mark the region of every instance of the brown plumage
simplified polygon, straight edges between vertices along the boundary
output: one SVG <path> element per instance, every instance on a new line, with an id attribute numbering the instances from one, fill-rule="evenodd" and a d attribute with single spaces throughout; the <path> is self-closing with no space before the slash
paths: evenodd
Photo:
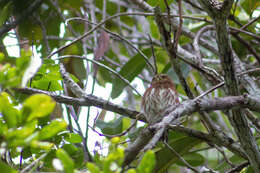
<path id="1" fill-rule="evenodd" d="M 175 106 L 175 105 L 179 104 L 178 94 L 177 93 L 174 84 L 167 74 L 159 74 L 155 76 L 154 77 L 151 83 L 151 86 L 146 90 L 142 99 L 141 106 L 142 111 L 144 114 L 149 124 L 152 124 L 156 122 L 161 119 L 165 110 L 171 106 Z"/>

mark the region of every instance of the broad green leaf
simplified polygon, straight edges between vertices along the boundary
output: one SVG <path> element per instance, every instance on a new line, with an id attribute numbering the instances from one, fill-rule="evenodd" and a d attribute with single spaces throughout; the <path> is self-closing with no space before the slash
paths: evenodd
<path id="1" fill-rule="evenodd" d="M 115 172 L 115 170 L 111 170 L 111 165 L 113 164 L 119 168 L 123 161 L 124 157 L 124 150 L 122 148 L 118 147 L 113 151 L 105 158 L 104 157 L 103 164 L 103 171 L 106 172 Z"/>
<path id="2" fill-rule="evenodd" d="M 35 130 L 37 125 L 37 121 L 31 121 L 33 122 L 29 122 L 25 124 L 26 125 L 21 128 L 12 130 L 9 130 L 7 134 L 6 133 L 6 138 L 9 139 L 13 138 L 14 139 L 23 139 L 23 140 L 32 134 Z"/>
<path id="3" fill-rule="evenodd" d="M 154 17 L 152 17 L 148 16 L 147 19 L 150 25 L 150 29 L 152 38 L 156 39 L 160 39 L 160 35 L 159 30 L 155 22 Z"/>
<path id="4" fill-rule="evenodd" d="M 122 118 L 119 118 L 114 121 L 109 122 L 105 122 L 100 120 L 97 120 L 96 125 L 98 127 L 101 129 L 102 133 L 111 135 L 118 134 L 122 132 Z"/>
<path id="5" fill-rule="evenodd" d="M 181 70 L 182 73 L 185 78 L 187 77 L 191 69 L 190 66 L 183 62 L 180 62 Z M 177 75 L 173 69 L 174 68 L 169 68 L 168 72 L 167 73 L 171 78 L 175 84 L 180 84 L 180 83 L 179 79 Z"/>
<path id="6" fill-rule="evenodd" d="M 65 120 L 60 119 L 62 120 L 56 120 L 52 121 L 49 125 L 43 127 L 43 130 L 42 128 L 39 135 L 39 139 L 43 140 L 48 139 L 52 137 L 58 133 L 64 130 L 66 130 L 67 122 L 66 124 Z"/>
<path id="7" fill-rule="evenodd" d="M 139 74 L 141 73 L 144 68 L 146 64 L 146 63 L 143 57 L 139 54 L 137 54 L 126 63 L 122 68 L 119 73 L 122 76 L 130 82 Z M 117 76 L 113 82 L 113 86 L 111 96 L 113 98 L 119 97 L 118 96 L 122 93 L 123 89 L 128 85 L 119 78 Z M 151 54 L 151 52 L 150 48 L 142 50 L 144 51 L 143 52 L 148 58 Z"/>
<path id="8" fill-rule="evenodd" d="M 63 148 L 70 156 L 76 153 L 79 149 L 80 148 L 78 148 L 73 144 L 64 144 Z"/>
<path id="9" fill-rule="evenodd" d="M 31 147 L 34 148 L 45 150 L 51 150 L 53 148 L 54 144 L 49 142 L 35 141 L 37 140 L 31 142 Z"/>
<path id="10" fill-rule="evenodd" d="M 29 147 L 24 147 L 23 150 L 22 154 L 23 158 L 24 159 L 28 159 L 26 158 L 32 157 L 32 155 L 31 148 Z"/>
<path id="11" fill-rule="evenodd" d="M 215 168 L 213 169 L 220 172 L 225 172 L 229 170 L 230 168 L 231 170 L 231 166 L 226 162 L 222 162 Z M 233 155 L 233 156 L 228 159 L 232 162 L 231 163 L 238 165 L 239 164 L 240 164 L 246 160 L 236 155 Z"/>
<path id="12" fill-rule="evenodd" d="M 71 8 L 75 8 L 76 10 L 80 10 L 80 6 L 81 7 L 84 5 L 82 0 L 73 1 L 67 0 L 65 1 L 60 1 L 60 3 L 64 3 L 64 6 L 67 6 Z"/>
<path id="13" fill-rule="evenodd" d="M 155 160 L 155 154 L 152 150 L 148 150 L 144 155 L 140 163 L 137 168 L 137 171 L 140 173 L 149 173 L 153 172 L 156 161 Z"/>
<path id="14" fill-rule="evenodd" d="M 57 156 L 59 160 L 61 160 L 62 163 L 65 171 L 67 173 L 73 173 L 74 167 L 74 163 L 73 161 L 67 153 L 67 152 L 62 149 L 58 149 L 56 152 L 56 156 Z"/>
<path id="15" fill-rule="evenodd" d="M 175 156 L 171 151 L 171 150 L 166 147 L 164 147 L 156 153 L 156 160 L 157 160 L 155 169 L 157 173 L 158 172 L 166 172 L 164 171 L 173 164 L 174 164 L 178 161 L 178 157 Z M 203 142 L 202 141 L 196 138 L 188 137 L 183 137 L 181 138 L 176 139 L 178 140 L 173 140 L 169 141 L 169 145 L 182 156 L 187 153 L 188 153 L 190 149 L 199 144 Z"/>
<path id="16" fill-rule="evenodd" d="M 17 173 L 17 171 L 16 170 L 12 168 L 8 165 L 5 163 L 1 161 L 0 162 L 0 168 L 1 172 L 6 173 Z"/>
<path id="17" fill-rule="evenodd" d="M 113 137 L 111 140 L 112 145 L 113 144 L 116 144 L 120 142 L 120 137 Z"/>
<path id="18" fill-rule="evenodd" d="M 136 173 L 136 170 L 132 168 L 128 170 L 127 169 L 127 173 Z"/>
<path id="19" fill-rule="evenodd" d="M 80 135 L 78 134 L 72 133 L 68 133 L 67 135 L 66 133 L 65 140 L 71 143 L 81 143 L 82 141 L 82 139 Z"/>
<path id="20" fill-rule="evenodd" d="M 80 80 L 82 80 L 86 79 L 86 69 L 84 65 L 83 61 L 84 60 L 75 58 L 70 62 L 73 64 L 71 64 L 75 74 Z"/>
<path id="21" fill-rule="evenodd" d="M 251 16 L 253 12 L 256 8 L 260 6 L 260 1 L 258 0 L 242 0 L 241 3 L 242 6 L 245 11 Z"/>
<path id="22" fill-rule="evenodd" d="M 252 167 L 253 166 L 249 166 L 249 167 L 242 169 L 241 173 L 244 173 L 245 170 L 245 173 L 254 173 L 254 171 Z"/>
<path id="23" fill-rule="evenodd" d="M 42 160 L 44 163 L 46 167 L 51 168 L 53 167 L 53 159 L 57 158 L 56 157 L 56 150 L 54 149 L 50 149 L 52 150 L 49 150 L 47 155 Z"/>
<path id="24" fill-rule="evenodd" d="M 9 99 L 9 95 L 7 93 L 3 92 L 2 92 L 0 96 L 0 111 L 2 114 L 5 121 L 9 128 L 16 127 L 17 124 L 19 120 L 20 114 L 20 112 L 15 108 L 14 107 L 10 102 Z"/>
<path id="25" fill-rule="evenodd" d="M 122 130 L 124 130 L 128 129 L 131 125 L 131 119 L 127 118 L 123 118 L 122 121 Z"/>
<path id="26" fill-rule="evenodd" d="M 1 51 L 0 53 L 0 62 L 4 60 L 5 57 L 3 53 Z"/>
<path id="27" fill-rule="evenodd" d="M 84 166 L 84 153 L 83 148 L 79 147 L 75 146 L 77 145 L 71 144 L 64 144 L 62 148 L 67 152 L 74 161 L 75 166 L 74 164 L 74 166 L 78 168 Z"/>
<path id="28" fill-rule="evenodd" d="M 47 116 L 48 115 L 52 112 L 55 107 L 55 103 L 53 99 L 49 96 L 42 94 L 36 94 L 26 99 L 23 105 L 22 112 L 24 117 L 27 121 L 31 121 L 31 120 Z"/>
<path id="29" fill-rule="evenodd" d="M 120 18 L 122 22 L 123 22 L 127 25 L 130 26 L 134 26 L 135 22 L 131 16 L 121 16 Z"/>
<path id="30" fill-rule="evenodd" d="M 182 156 L 182 158 L 186 161 L 192 166 L 196 167 L 197 166 L 203 165 L 205 161 L 204 157 L 200 154 L 196 153 L 189 153 Z M 182 166 L 185 166 L 185 164 L 180 160 L 179 160 L 175 163 Z"/>
<path id="31" fill-rule="evenodd" d="M 166 10 L 166 6 L 164 0 L 148 0 L 147 3 L 154 7 L 157 6 L 159 6 L 160 7 L 162 12 L 165 12 Z M 174 1 L 172 0 L 167 0 L 168 5 L 170 6 L 170 4 Z"/>
<path id="32" fill-rule="evenodd" d="M 28 53 L 22 53 L 25 54 L 25 55 L 16 59 L 16 67 L 17 67 L 19 71 L 24 71 L 28 66 L 30 62 L 31 58 L 32 57 L 28 55 L 31 55 L 31 52 L 26 52 Z"/>
<path id="33" fill-rule="evenodd" d="M 49 80 L 46 78 L 41 79 L 36 81 L 33 81 L 31 86 L 34 88 L 45 90 L 52 91 L 58 91 L 62 90 L 62 88 L 60 84 L 57 80 Z"/>
<path id="34" fill-rule="evenodd" d="M 0 8 L 0 27 L 2 27 L 2 26 L 6 21 L 9 17 L 12 10 L 12 1 L 8 2 L 3 8 Z"/>
<path id="35" fill-rule="evenodd" d="M 100 173 L 101 172 L 98 166 L 97 167 L 94 163 L 88 162 L 87 162 L 86 166 L 88 170 L 92 173 Z"/>
<path id="36" fill-rule="evenodd" d="M 3 136 L 6 132 L 7 134 L 8 128 L 8 127 L 6 123 L 4 122 L 2 118 L 0 118 L 0 136 Z M 1 112 L 0 114 L 1 116 Z"/>
<path id="37" fill-rule="evenodd" d="M 42 33 L 42 31 L 40 25 L 36 25 L 35 23 L 35 19 L 31 18 L 28 17 L 27 19 L 22 21 L 19 26 L 18 28 L 18 32 L 19 36 L 24 37 L 22 38 L 26 38 L 30 41 L 35 40 L 41 40 L 43 36 Z"/>

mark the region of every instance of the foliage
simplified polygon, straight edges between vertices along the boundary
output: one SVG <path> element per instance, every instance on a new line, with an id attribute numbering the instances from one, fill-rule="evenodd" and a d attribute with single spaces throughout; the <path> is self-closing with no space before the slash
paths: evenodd
<path id="1" fill-rule="evenodd" d="M 83 88 L 87 88 L 87 93 L 96 94 L 103 98 L 96 86 L 106 86 L 110 84 L 112 88 L 109 99 L 115 99 L 127 95 L 121 105 L 134 109 L 139 110 L 141 96 L 128 89 L 127 84 L 118 77 L 119 75 L 131 83 L 138 81 L 137 90 L 141 92 L 143 87 L 147 87 L 153 75 L 151 70 L 144 57 L 148 57 L 148 61 L 153 63 L 153 56 L 156 56 L 156 66 L 159 73 L 166 73 L 171 77 L 175 84 L 181 100 L 187 99 L 185 92 L 182 87 L 177 74 L 171 67 L 170 58 L 165 48 L 161 45 L 162 41 L 154 16 L 147 16 L 126 14 L 110 20 L 84 38 L 69 46 L 51 57 L 47 58 L 51 53 L 87 32 L 99 22 L 118 13 L 129 13 L 141 8 L 133 4 L 131 0 L 125 1 L 120 0 L 108 1 L 99 0 L 93 1 L 48 0 L 43 2 L 33 13 L 19 22 L 15 29 L 0 35 L 0 148 L 1 154 L 0 169 L 6 172 L 15 172 L 25 169 L 28 165 L 32 166 L 29 170 L 52 171 L 60 171 L 59 163 L 65 172 L 88 171 L 92 173 L 101 172 L 120 172 L 125 155 L 125 149 L 129 145 L 123 142 L 136 139 L 146 125 L 139 124 L 125 135 L 120 137 L 103 137 L 101 142 L 90 135 L 94 133 L 88 130 L 93 117 L 97 113 L 91 109 L 80 114 L 79 105 L 58 104 L 49 96 L 42 94 L 27 95 L 18 90 L 24 78 L 29 77 L 24 75 L 28 68 L 38 66 L 31 60 L 36 56 L 40 56 L 42 61 L 41 67 L 31 75 L 34 77 L 27 82 L 27 87 L 75 97 L 72 92 L 64 87 L 59 70 L 59 62 L 62 61 L 71 77 Z M 224 173 L 231 168 L 221 153 L 216 150 L 214 145 L 210 146 L 200 139 L 191 137 L 185 133 L 177 132 L 170 132 L 168 143 L 175 151 L 193 167 L 202 167 L 206 166 Z M 139 154 L 137 159 L 132 163 L 133 168 L 124 171 L 129 173 L 150 172 L 163 172 L 167 170 L 171 172 L 180 172 L 188 167 L 163 144 L 159 142 L 154 150 Z M 249 69 L 258 65 L 255 56 L 260 52 L 257 38 L 247 33 L 259 33 L 259 20 L 249 25 L 244 32 L 230 35 L 233 49 Z M 240 28 L 255 18 L 259 16 L 259 2 L 255 0 L 243 0 L 234 2 L 228 22 L 229 26 L 235 28 Z M 183 0 L 183 16 L 190 16 L 183 18 L 183 28 L 194 35 L 203 27 L 212 24 L 211 19 L 204 11 L 200 9 L 199 3 Z M 131 119 L 124 116 L 112 115 L 105 110 L 101 110 L 94 125 L 104 134 L 115 135 L 124 132 L 131 125 Z M 197 96 L 214 85 L 197 71 L 185 55 L 178 54 L 182 72 L 193 93 Z M 35 0 L 10 1 L 0 0 L 0 31 L 22 15 Z M 211 50 L 204 46 L 200 45 L 200 49 L 205 65 L 217 73 L 222 74 L 218 55 Z M 235 135 L 224 111 L 208 112 L 215 124 L 222 124 L 221 128 L 231 136 Z M 83 56 L 91 59 L 99 47 L 97 40 L 101 40 L 103 29 L 109 34 L 109 40 L 104 47 L 109 47 L 107 51 L 100 50 L 104 56 L 94 58 L 104 66 L 97 66 Z M 183 126 L 203 132 L 207 132 L 200 120 L 200 115 L 196 113 L 183 122 Z M 193 55 L 193 39 L 187 33 L 180 36 L 179 45 Z M 236 165 L 240 164 L 246 160 L 224 148 L 227 156 L 232 163 Z M 216 48 L 215 31 L 206 31 L 202 37 L 209 44 Z M 163 0 L 148 0 L 145 2 L 153 7 L 160 6 L 162 13 L 167 13 L 167 6 Z M 97 146 L 102 144 L 101 151 L 90 151 L 90 140 L 95 140 Z M 220 97 L 226 94 L 223 88 L 210 93 L 209 97 Z M 177 1 L 167 1 L 172 13 L 178 11 Z M 18 45 L 11 45 L 5 41 L 12 38 L 16 39 Z M 87 117 L 86 127 L 82 125 L 80 121 L 82 116 Z M 259 78 L 259 72 L 254 72 L 251 76 L 255 79 Z M 66 20 L 74 17 L 84 18 L 84 20 Z M 246 172 L 253 172 L 250 166 L 242 170 Z M 16 47 L 19 47 L 16 57 L 12 54 Z M 87 161 L 87 155 L 91 156 L 92 162 Z M 254 117 L 259 117 L 260 113 L 254 113 Z M 61 59 L 62 55 L 69 55 L 68 57 Z M 115 71 L 118 75 L 113 74 L 109 69 Z M 75 60 L 75 56 L 82 57 Z M 110 146 L 104 150 L 103 146 Z M 34 163 L 37 158 L 42 159 Z M 32 45 L 33 52 L 29 50 Z M 165 27 L 170 29 L 170 24 Z M 174 19 L 178 24 L 178 18 Z M 103 92 L 109 92 L 105 88 Z M 257 135 L 256 129 L 253 134 Z M 245 92 L 243 87 L 241 93 Z"/>

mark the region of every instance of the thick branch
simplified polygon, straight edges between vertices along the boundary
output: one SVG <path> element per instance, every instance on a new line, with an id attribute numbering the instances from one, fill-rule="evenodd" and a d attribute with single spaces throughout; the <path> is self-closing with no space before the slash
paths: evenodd
<path id="1" fill-rule="evenodd" d="M 221 62 L 224 73 L 225 85 L 226 83 L 228 94 L 231 95 L 239 95 L 238 84 L 235 71 L 234 55 L 232 51 L 231 42 L 229 36 L 227 21 L 228 16 L 234 0 L 226 0 L 223 2 L 216 0 L 199 0 L 200 4 L 204 9 L 212 18 L 214 22 L 216 30 L 216 38 L 218 46 L 220 57 Z M 235 130 L 240 142 L 242 147 L 246 151 L 249 160 L 255 172 L 260 172 L 260 152 L 247 121 L 244 115 L 242 109 L 238 108 L 239 109 L 232 109 L 232 114 L 229 118 L 230 121 Z"/>
<path id="2" fill-rule="evenodd" d="M 256 96 L 248 95 L 242 96 L 232 96 L 220 98 L 210 99 L 204 98 L 198 99 L 188 100 L 179 105 L 176 109 L 171 112 L 164 118 L 162 122 L 166 126 L 170 124 L 171 120 L 186 115 L 190 115 L 194 112 L 199 111 L 210 111 L 217 110 L 230 109 L 234 107 L 241 107 L 248 108 L 252 110 L 260 112 L 260 98 Z M 16 90 L 21 93 L 25 94 L 29 94 L 42 93 L 50 96 L 58 102 L 72 105 L 89 106 L 93 106 L 110 111 L 135 119 L 139 112 L 137 111 L 122 107 L 114 104 L 108 101 L 96 97 L 92 95 L 86 95 L 85 98 L 76 98 L 54 94 L 54 93 L 36 89 L 28 88 L 17 88 Z M 126 163 L 130 163 L 134 159 L 138 153 L 149 141 L 152 138 L 153 134 L 149 129 L 145 129 L 140 135 L 137 140 L 132 144 L 129 147 L 126 151 Z M 211 138 L 207 138 L 199 133 L 194 132 L 193 134 L 191 130 L 186 133 L 194 136 L 194 135 L 198 134 L 197 137 L 209 143 L 216 143 L 219 145 L 227 147 L 231 151 L 243 157 L 244 157 L 243 152 L 232 142 L 234 141 L 224 138 L 220 139 L 211 135 Z M 142 116 L 139 118 L 144 121 L 145 121 L 144 117 Z M 176 131 L 178 129 L 176 126 Z"/>
<path id="3" fill-rule="evenodd" d="M 75 98 L 67 96 L 62 95 L 58 95 L 54 93 L 46 91 L 30 88 L 17 88 L 14 90 L 16 90 L 21 93 L 26 94 L 32 95 L 33 94 L 40 93 L 45 94 L 50 96 L 57 102 L 71 105 L 86 106 L 93 106 L 110 111 L 114 112 L 127 117 L 134 119 L 136 119 L 136 115 L 140 114 L 139 112 L 134 110 L 117 105 L 110 102 L 101 98 L 91 95 L 87 95 L 83 98 Z M 139 119 L 139 120 L 144 121 L 146 121 L 145 120 L 144 116 L 140 116 Z"/>

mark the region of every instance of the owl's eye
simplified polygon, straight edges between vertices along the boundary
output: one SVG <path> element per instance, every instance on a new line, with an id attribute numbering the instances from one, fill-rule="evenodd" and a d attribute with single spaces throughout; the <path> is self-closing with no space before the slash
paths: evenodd
<path id="1" fill-rule="evenodd" d="M 162 75 L 161 78 L 163 79 L 167 79 L 167 76 L 166 75 Z"/>

